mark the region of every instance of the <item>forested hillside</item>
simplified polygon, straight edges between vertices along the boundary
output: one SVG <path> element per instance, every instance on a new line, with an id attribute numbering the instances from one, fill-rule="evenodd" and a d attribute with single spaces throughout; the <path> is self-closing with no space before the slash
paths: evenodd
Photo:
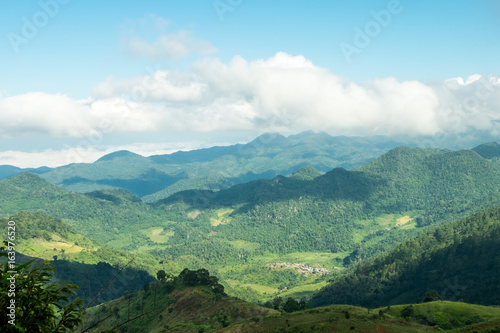
<path id="1" fill-rule="evenodd" d="M 43 260 L 50 261 L 55 269 L 54 278 L 59 282 L 76 284 L 80 287 L 75 296 L 83 299 L 86 306 L 102 291 L 101 295 L 93 301 L 95 305 L 120 297 L 125 293 L 129 293 L 141 288 L 144 284 L 152 281 L 153 268 L 157 261 L 145 254 L 136 255 L 104 246 L 95 241 L 80 234 L 72 227 L 58 219 L 39 213 L 31 213 L 21 212 L 8 218 L 16 222 L 16 260 L 22 263 L 34 258 L 40 258 L 35 264 L 40 265 Z M 7 219 L 0 217 L 0 224 L 7 225 Z M 113 284 L 109 287 L 105 288 L 116 274 Z"/>
<path id="2" fill-rule="evenodd" d="M 456 222 L 443 225 L 402 243 L 394 250 L 358 265 L 346 274 L 339 277 L 332 283 L 316 294 L 311 302 L 315 306 L 331 304 L 357 304 L 370 307 L 377 307 L 386 305 L 419 302 L 427 290 L 436 290 L 444 300 L 462 300 L 466 302 L 489 305 L 500 305 L 500 207 L 481 212 Z"/>
<path id="3" fill-rule="evenodd" d="M 418 228 L 454 220 L 476 211 L 500 204 L 500 166 L 481 157 L 473 151 L 450 151 L 400 147 L 390 151 L 374 161 L 354 171 L 336 169 L 309 180 L 304 180 L 297 176 L 287 177 L 279 176 L 272 180 L 261 180 L 239 185 L 218 192 L 200 191 L 190 191 L 179 193 L 156 204 L 170 210 L 200 210 L 191 223 L 183 225 L 184 235 L 201 229 L 207 237 L 198 236 L 210 243 L 225 238 L 231 241 L 240 240 L 260 244 L 259 250 L 275 252 L 312 251 L 331 252 L 351 251 L 356 248 L 359 256 L 369 256 L 381 251 L 381 243 L 393 244 L 413 233 Z M 393 224 L 382 222 L 380 218 L 392 219 L 389 215 L 399 214 L 401 220 Z M 217 235 L 209 235 L 214 230 Z M 182 243 L 190 242 L 185 238 Z"/>

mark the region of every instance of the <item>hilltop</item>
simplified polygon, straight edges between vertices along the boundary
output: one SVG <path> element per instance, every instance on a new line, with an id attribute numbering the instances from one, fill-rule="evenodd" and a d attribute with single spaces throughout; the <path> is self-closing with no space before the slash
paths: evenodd
<path id="1" fill-rule="evenodd" d="M 337 332 L 428 332 L 438 330 L 451 330 L 463 332 L 494 332 L 500 328 L 500 309 L 496 307 L 489 307 L 460 303 L 437 301 L 419 304 L 405 305 L 370 309 L 346 305 L 338 305 L 298 311 L 287 304 L 296 304 L 293 299 L 282 300 L 277 298 L 273 303 L 276 308 L 281 302 L 280 311 L 245 302 L 228 296 L 221 290 L 214 289 L 211 285 L 217 285 L 217 279 L 204 270 L 193 271 L 185 270 L 177 277 L 172 277 L 145 285 L 144 289 L 111 302 L 87 310 L 80 331 L 87 329 L 97 329 L 102 330 L 114 328 L 123 332 L 219 332 L 329 332 L 333 330 Z"/>

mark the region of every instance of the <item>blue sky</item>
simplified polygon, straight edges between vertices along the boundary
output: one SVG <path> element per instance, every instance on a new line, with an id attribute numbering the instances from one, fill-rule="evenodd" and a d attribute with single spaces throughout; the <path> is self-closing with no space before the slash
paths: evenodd
<path id="1" fill-rule="evenodd" d="M 487 125 L 496 119 L 495 109 L 499 104 L 500 4 L 492 0 L 464 1 L 397 0 L 373 1 L 269 1 L 255 0 L 163 1 L 109 1 L 44 0 L 40 1 L 3 2 L 0 17 L 0 119 L 0 164 L 42 165 L 44 156 L 51 156 L 61 164 L 61 156 L 84 145 L 87 152 L 81 155 L 84 162 L 117 148 L 128 148 L 146 154 L 249 140 L 262 131 L 273 130 L 289 133 L 310 129 L 350 135 L 411 133 L 429 135 L 451 130 L 444 125 L 454 119 L 452 131 L 495 130 Z M 403 100 L 422 102 L 418 110 L 410 110 Z M 396 119 L 412 128 L 387 124 L 387 119 Z M 102 121 L 116 122 L 113 129 L 102 130 Z M 302 116 L 312 113 L 317 121 L 303 122 Z M 120 104 L 130 110 L 118 117 Z M 346 46 L 357 51 L 346 56 Z M 423 118 L 425 122 L 415 124 L 414 117 Z M 156 85 L 143 87 L 148 79 Z"/>

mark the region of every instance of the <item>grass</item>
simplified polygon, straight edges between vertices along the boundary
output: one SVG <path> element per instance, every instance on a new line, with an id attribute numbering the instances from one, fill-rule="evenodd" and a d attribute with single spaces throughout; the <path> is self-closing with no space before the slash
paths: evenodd
<path id="1" fill-rule="evenodd" d="M 431 317 L 430 320 L 434 320 L 437 326 L 443 329 L 452 329 L 467 326 L 474 326 L 494 320 L 498 321 L 500 318 L 500 308 L 496 307 L 476 305 L 459 302 L 438 301 L 412 305 L 415 314 L 415 318 L 410 318 L 409 321 L 421 321 L 420 317 Z M 377 309 L 377 313 L 380 309 L 391 316 L 401 317 L 401 311 L 409 305 L 398 305 L 396 306 L 391 306 L 390 309 L 385 308 Z"/>
<path id="2" fill-rule="evenodd" d="M 372 219 L 366 220 L 357 220 L 356 223 L 362 225 L 364 228 L 361 230 L 356 230 L 353 234 L 353 238 L 354 242 L 358 243 L 362 243 L 367 236 L 374 232 L 378 231 L 381 227 L 389 230 L 394 228 L 405 229 L 411 229 L 416 228 L 416 222 L 414 222 L 414 218 L 422 213 L 418 211 L 410 211 L 402 214 L 383 214 Z"/>
<path id="3" fill-rule="evenodd" d="M 244 268 L 251 267 L 263 267 L 269 264 L 282 262 L 293 263 L 301 263 L 311 267 L 322 267 L 332 271 L 331 275 L 335 274 L 343 268 L 335 266 L 337 258 L 343 258 L 347 253 L 342 254 L 336 253 L 305 252 L 303 253 L 293 253 L 281 256 L 270 254 L 253 257 L 249 263 L 237 265 L 230 265 L 218 268 L 219 276 L 221 280 L 238 293 L 239 297 L 249 300 L 263 302 L 271 300 L 276 296 L 298 298 L 309 298 L 316 292 L 323 287 L 327 285 L 327 277 L 323 278 L 316 276 L 307 276 L 303 282 L 299 285 L 290 287 L 288 281 L 276 282 L 274 280 L 271 286 L 261 282 L 263 280 L 259 273 L 248 273 Z M 278 290 L 280 283 L 290 289 L 282 291 Z M 233 272 L 238 272 L 245 279 L 241 279 Z M 245 241 L 238 246 L 248 246 Z M 233 273 L 227 276 L 231 270 Z M 248 289 L 252 290 L 249 294 Z"/>
<path id="4" fill-rule="evenodd" d="M 211 225 L 215 227 L 221 224 L 228 224 L 231 222 L 231 218 L 229 216 L 234 210 L 235 209 L 227 208 L 223 208 L 225 209 L 220 209 L 216 210 L 217 218 L 210 218 Z"/>
<path id="5" fill-rule="evenodd" d="M 327 281 L 319 281 L 321 282 L 302 285 L 283 291 L 278 295 L 283 298 L 288 298 L 290 297 L 295 299 L 310 298 L 312 295 L 325 286 L 329 284 Z"/>
<path id="6" fill-rule="evenodd" d="M 164 231 L 166 230 L 162 227 L 151 227 L 153 228 L 142 229 L 139 231 L 151 239 L 153 242 L 161 244 L 167 243 L 170 237 L 174 236 L 174 232 L 169 230 L 170 231 Z"/>

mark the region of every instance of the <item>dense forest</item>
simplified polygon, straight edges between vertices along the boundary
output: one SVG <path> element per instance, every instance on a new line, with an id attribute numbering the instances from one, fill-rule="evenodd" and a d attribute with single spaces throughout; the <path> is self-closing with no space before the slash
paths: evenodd
<path id="1" fill-rule="evenodd" d="M 315 306 L 331 304 L 357 304 L 369 307 L 378 307 L 386 305 L 419 302 L 427 290 L 436 290 L 443 299 L 488 305 L 500 304 L 500 236 L 500 207 L 487 210 L 453 223 L 445 224 L 398 245 L 394 250 L 357 265 L 318 293 L 312 299 L 311 304 Z"/>

